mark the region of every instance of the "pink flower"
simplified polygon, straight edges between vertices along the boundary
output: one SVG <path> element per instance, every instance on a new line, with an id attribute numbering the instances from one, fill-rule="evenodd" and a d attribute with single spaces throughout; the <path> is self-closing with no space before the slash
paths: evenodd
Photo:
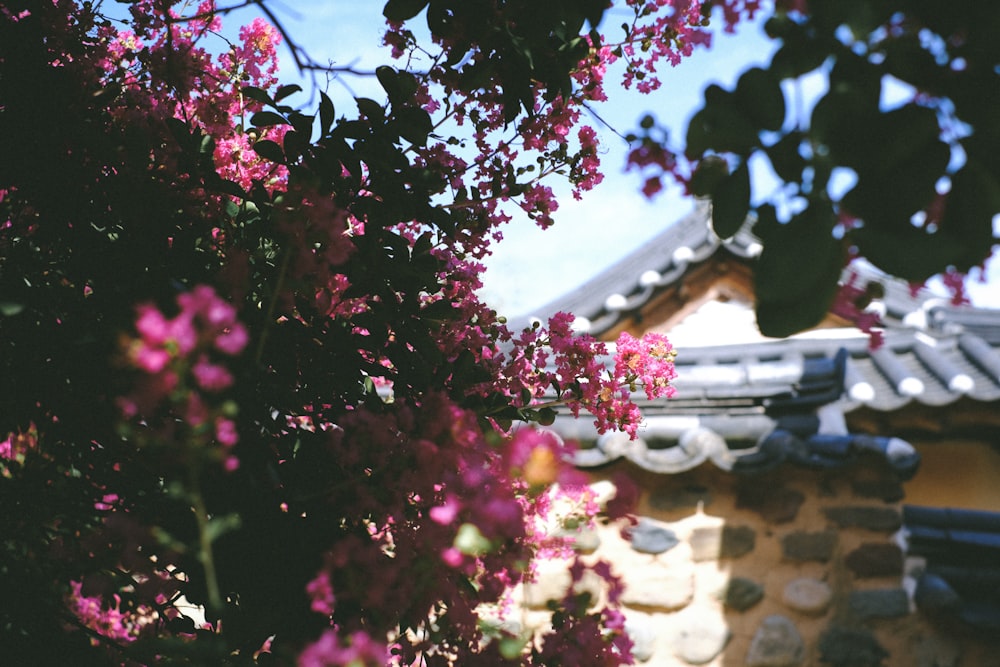
<path id="1" fill-rule="evenodd" d="M 231 386 L 233 382 L 233 378 L 230 372 L 224 367 L 216 364 L 210 363 L 205 355 L 202 355 L 197 362 L 192 368 L 192 372 L 199 387 L 210 392 L 219 392 Z"/>
<path id="2" fill-rule="evenodd" d="M 170 355 L 164 348 L 152 348 L 141 342 L 134 348 L 133 357 L 137 366 L 148 373 L 155 374 L 160 372 L 166 367 L 170 360 Z"/>
<path id="3" fill-rule="evenodd" d="M 248 342 L 249 338 L 247 330 L 242 324 L 237 322 L 231 325 L 215 338 L 215 347 L 222 352 L 231 356 L 237 355 L 244 349 Z"/>
<path id="4" fill-rule="evenodd" d="M 324 569 L 311 581 L 307 585 L 306 590 L 311 600 L 310 608 L 315 612 L 327 616 L 332 615 L 334 611 L 334 595 L 328 571 Z"/>
<path id="5" fill-rule="evenodd" d="M 216 440 L 221 444 L 227 447 L 233 447 L 238 441 L 238 434 L 235 423 L 232 420 L 220 417 L 216 421 Z"/>
<path id="6" fill-rule="evenodd" d="M 384 643 L 373 640 L 367 633 L 360 631 L 351 634 L 344 643 L 334 629 L 329 629 L 322 634 L 317 641 L 310 645 L 299 655 L 298 662 L 299 667 L 385 667 L 389 657 L 387 648 Z"/>

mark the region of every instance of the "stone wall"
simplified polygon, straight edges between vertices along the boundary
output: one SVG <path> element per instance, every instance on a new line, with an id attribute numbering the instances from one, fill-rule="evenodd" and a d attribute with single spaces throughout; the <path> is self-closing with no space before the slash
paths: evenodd
<path id="1" fill-rule="evenodd" d="M 646 667 L 685 667 L 689 665 L 768 667 L 831 665 L 838 667 L 890 666 L 943 667 L 1000 665 L 996 644 L 930 624 L 914 611 L 903 570 L 909 567 L 900 544 L 902 486 L 888 472 L 864 466 L 830 473 L 788 467 L 756 477 L 739 477 L 709 466 L 673 476 L 651 474 L 623 461 L 594 476 L 594 488 L 606 495 L 613 493 L 612 477 L 624 472 L 643 489 L 635 527 L 619 520 L 578 536 L 579 549 L 589 559 L 606 559 L 623 580 L 625 613 L 639 663 Z M 520 592 L 525 610 L 522 622 L 534 628 L 546 624 L 546 600 L 562 597 L 570 580 L 565 563 L 546 563 L 540 569 L 538 580 Z M 578 584 L 593 587 L 595 596 L 602 594 L 597 581 Z"/>

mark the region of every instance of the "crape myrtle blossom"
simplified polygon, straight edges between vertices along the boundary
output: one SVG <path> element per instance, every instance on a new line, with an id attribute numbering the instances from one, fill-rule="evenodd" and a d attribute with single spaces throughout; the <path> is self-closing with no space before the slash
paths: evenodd
<path id="1" fill-rule="evenodd" d="M 619 335 L 612 355 L 605 344 L 585 334 L 579 334 L 573 331 L 574 316 L 562 311 L 549 319 L 548 327 L 537 326 L 524 330 L 515 341 L 514 352 L 510 353 L 502 374 L 504 386 L 513 396 L 530 397 L 537 400 L 525 402 L 524 407 L 547 407 L 565 404 L 576 417 L 585 409 L 595 417 L 595 425 L 600 433 L 615 430 L 626 431 L 634 440 L 642 418 L 637 406 L 630 395 L 641 386 L 650 400 L 672 397 L 676 391 L 669 382 L 676 376 L 673 362 L 676 354 L 666 337 L 661 334 L 649 333 L 638 339 L 626 332 Z M 555 401 L 544 401 L 553 391 L 557 397 Z"/>
<path id="2" fill-rule="evenodd" d="M 565 177 L 579 198 L 601 181 L 600 145 L 584 109 L 607 98 L 611 66 L 627 57 L 623 47 L 589 36 L 559 92 L 532 78 L 514 108 L 495 78 L 472 87 L 447 62 L 454 39 L 418 47 L 431 63 L 426 72 L 378 71 L 389 100 L 359 101 L 359 109 L 291 110 L 276 82 L 277 28 L 255 19 L 228 44 L 220 35 L 225 12 L 211 3 L 130 2 L 128 21 L 102 20 L 93 5 L 59 0 L 25 14 L 17 6 L 0 13 L 4 56 L 42 51 L 40 73 L 58 70 L 67 127 L 88 141 L 68 148 L 84 178 L 54 181 L 74 194 L 66 211 L 33 180 L 6 169 L 0 187 L 0 279 L 24 317 L 2 315 L 16 345 L 3 347 L 3 362 L 27 378 L 28 401 L 13 397 L 0 444 L 1 484 L 42 481 L 53 508 L 7 554 L 34 554 L 24 571 L 62 614 L 38 636 L 55 637 L 67 618 L 84 645 L 98 644 L 121 665 L 131 652 L 211 663 L 221 656 L 287 665 L 551 664 L 557 655 L 581 665 L 630 663 L 615 580 L 604 563 L 588 566 L 607 582 L 607 604 L 597 609 L 569 594 L 546 633 L 519 638 L 482 623 L 487 608 L 515 617 L 511 591 L 535 575 L 539 558 L 573 558 L 572 534 L 603 512 L 608 521 L 626 516 L 635 497 L 626 487 L 602 511 L 584 479 L 567 464 L 573 445 L 529 424 L 553 418 L 556 407 L 593 416 L 599 430 L 620 429 L 635 435 L 642 418 L 630 394 L 641 389 L 650 399 L 671 395 L 673 352 L 663 337 L 621 337 L 614 348 L 573 330 L 573 315 L 561 312 L 539 327 L 516 332 L 477 296 L 483 259 L 515 213 L 551 225 L 558 208 L 551 179 Z M 395 23 L 385 37 L 400 58 L 417 54 L 414 36 Z M 688 5 L 662 3 L 637 16 L 645 21 L 662 10 L 679 26 L 694 14 Z M 49 360 L 67 373 L 56 383 L 31 373 Z M 205 617 L 197 626 L 179 610 L 182 595 Z M 487 63 L 492 56 L 472 45 L 467 64 Z M 22 363 L 15 352 L 41 347 L 45 352 Z M 33 114 L 5 97 L 5 113 Z M 678 29 L 672 44 L 682 53 L 686 33 Z M 582 562 L 572 563 L 574 581 L 585 576 Z"/>
<path id="3" fill-rule="evenodd" d="M 177 417 L 195 433 L 214 441 L 228 451 L 238 442 L 233 407 L 219 401 L 219 396 L 233 384 L 234 378 L 225 359 L 238 356 L 248 344 L 248 333 L 244 325 L 238 321 L 235 308 L 207 285 L 201 285 L 177 296 L 178 314 L 169 318 L 153 304 L 142 304 L 137 309 L 136 330 L 139 336 L 127 343 L 125 357 L 140 373 L 132 393 L 119 398 L 118 404 L 125 418 L 150 427 L 162 422 L 161 428 L 174 437 Z M 224 458 L 227 469 L 236 469 L 239 460 L 228 453 Z"/>

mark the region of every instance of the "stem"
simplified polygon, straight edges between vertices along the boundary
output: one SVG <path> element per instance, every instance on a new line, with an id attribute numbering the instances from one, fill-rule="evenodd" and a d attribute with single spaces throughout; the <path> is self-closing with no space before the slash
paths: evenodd
<path id="1" fill-rule="evenodd" d="M 264 348 L 269 330 L 273 322 L 277 301 L 282 291 L 286 274 L 290 263 L 291 250 L 290 246 L 284 249 L 276 286 L 271 298 L 266 315 L 264 324 L 255 351 L 255 363 L 259 364 L 262 358 Z"/>
<path id="2" fill-rule="evenodd" d="M 209 529 L 209 519 L 206 505 L 201 491 L 197 472 L 193 470 L 191 474 L 192 502 L 198 528 L 199 540 L 199 558 L 204 569 L 209 608 L 212 612 L 220 612 L 223 606 L 222 599 L 215 566 Z"/>

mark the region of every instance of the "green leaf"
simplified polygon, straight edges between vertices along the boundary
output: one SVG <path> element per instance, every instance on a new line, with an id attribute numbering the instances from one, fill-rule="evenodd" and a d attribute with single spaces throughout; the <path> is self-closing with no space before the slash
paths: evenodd
<path id="1" fill-rule="evenodd" d="M 383 14 L 388 21 L 399 22 L 403 22 L 412 18 L 421 12 L 428 3 L 429 0 L 388 0 L 383 9 Z"/>
<path id="2" fill-rule="evenodd" d="M 555 421 L 557 413 L 552 408 L 544 407 L 538 410 L 538 416 L 537 421 L 540 426 L 551 426 Z"/>
<path id="3" fill-rule="evenodd" d="M 474 524 L 466 523 L 460 526 L 454 541 L 454 547 L 464 554 L 474 556 L 482 555 L 488 552 L 491 547 L 491 543 L 480 531 Z"/>
<path id="4" fill-rule="evenodd" d="M 528 642 L 528 637 L 512 637 L 506 636 L 499 639 L 498 650 L 502 658 L 509 661 L 513 661 L 517 660 L 521 657 Z"/>
<path id="5" fill-rule="evenodd" d="M 736 101 L 743 113 L 760 128 L 764 130 L 779 131 L 784 123 L 786 112 L 784 96 L 778 80 L 771 72 L 758 68 L 752 68 L 740 75 L 735 93 Z"/>
<path id="6" fill-rule="evenodd" d="M 19 314 L 25 309 L 23 304 L 6 301 L 0 301 L 0 315 L 7 317 L 11 317 Z"/>
<path id="7" fill-rule="evenodd" d="M 261 111 L 254 114 L 251 118 L 251 124 L 256 127 L 266 127 L 278 125 L 288 124 L 288 122 L 282 115 L 269 111 Z"/>
<path id="8" fill-rule="evenodd" d="M 279 102 L 295 93 L 303 90 L 301 86 L 297 84 L 290 84 L 286 85 L 283 85 L 278 88 L 274 96 L 275 103 Z"/>
<path id="9" fill-rule="evenodd" d="M 720 238 L 725 239 L 732 237 L 741 227 L 745 221 L 749 212 L 751 191 L 748 164 L 744 160 L 737 169 L 719 182 L 712 192 L 712 223 L 714 231 Z"/>
<path id="10" fill-rule="evenodd" d="M 277 163 L 283 163 L 285 160 L 284 150 L 275 142 L 270 140 L 258 140 L 253 146 L 255 152 L 262 157 Z"/>

